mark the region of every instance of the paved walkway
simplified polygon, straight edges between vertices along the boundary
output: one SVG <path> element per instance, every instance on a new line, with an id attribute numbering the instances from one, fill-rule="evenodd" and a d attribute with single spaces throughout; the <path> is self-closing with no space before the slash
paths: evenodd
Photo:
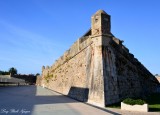
<path id="1" fill-rule="evenodd" d="M 111 109 L 109 108 L 105 109 L 101 109 L 91 106 L 87 104 L 83 103 L 77 101 L 62 95 L 55 92 L 38 86 L 39 87 L 33 86 L 22 86 L 18 87 L 14 86 L 16 87 L 0 87 L 0 115 L 2 114 L 7 115 L 52 115 L 121 115 L 119 114 L 128 115 L 148 115 L 148 113 L 139 113 L 138 111 L 137 113 L 133 112 L 123 111 L 116 109 Z M 160 115 L 160 113 L 149 113 L 150 114 Z"/>

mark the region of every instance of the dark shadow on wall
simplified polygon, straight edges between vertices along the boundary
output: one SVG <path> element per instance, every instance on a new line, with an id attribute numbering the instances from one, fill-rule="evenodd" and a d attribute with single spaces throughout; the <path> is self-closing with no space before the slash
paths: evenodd
<path id="1" fill-rule="evenodd" d="M 88 101 L 89 89 L 90 88 L 85 88 L 75 87 L 71 87 L 69 91 L 68 96 L 76 100 L 83 102 L 87 102 Z M 121 115 L 121 114 L 108 110 L 104 108 L 100 107 L 87 103 L 85 103 L 85 104 L 93 107 L 104 111 L 108 113 L 105 114 L 109 113 L 115 115 Z"/>
<path id="2" fill-rule="evenodd" d="M 83 102 L 87 102 L 88 100 L 89 89 L 87 88 L 73 87 L 71 87 L 69 91 L 68 96 L 72 98 Z"/>

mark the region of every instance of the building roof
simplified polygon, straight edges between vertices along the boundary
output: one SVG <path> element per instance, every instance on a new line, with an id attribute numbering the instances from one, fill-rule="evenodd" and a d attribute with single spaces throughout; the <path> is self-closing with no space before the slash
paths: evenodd
<path id="1" fill-rule="evenodd" d="M 159 82 L 160 82 L 160 76 L 158 76 L 156 77 Z"/>

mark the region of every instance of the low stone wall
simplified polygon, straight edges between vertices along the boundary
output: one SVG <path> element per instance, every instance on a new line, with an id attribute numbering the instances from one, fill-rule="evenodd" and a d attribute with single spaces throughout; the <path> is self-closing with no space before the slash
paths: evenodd
<path id="1" fill-rule="evenodd" d="M 0 78 L 10 78 L 12 76 L 10 75 L 0 75 Z"/>
<path id="2" fill-rule="evenodd" d="M 121 110 L 134 111 L 144 112 L 148 112 L 148 104 L 138 105 L 129 105 L 122 102 L 121 103 Z"/>
<path id="3" fill-rule="evenodd" d="M 25 80 L 12 77 L 10 76 L 12 75 L 0 75 L 0 86 L 4 86 L 17 85 L 26 85 Z"/>

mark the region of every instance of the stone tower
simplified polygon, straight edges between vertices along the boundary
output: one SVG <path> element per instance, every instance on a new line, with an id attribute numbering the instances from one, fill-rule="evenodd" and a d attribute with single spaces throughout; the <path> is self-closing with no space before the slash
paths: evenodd
<path id="1" fill-rule="evenodd" d="M 92 30 L 92 35 L 103 35 L 101 34 L 105 35 L 110 33 L 111 28 L 110 24 L 111 26 L 110 22 L 111 24 L 110 19 L 110 17 L 105 11 L 101 10 L 97 11 L 92 17 L 92 28 L 91 26 Z"/>
<path id="2" fill-rule="evenodd" d="M 159 83 L 155 77 L 137 60 L 122 43 L 122 41 L 115 37 L 111 32 L 111 23 L 110 16 L 104 10 L 99 10 L 92 16 L 91 21 L 91 29 L 88 31 L 71 46 L 70 49 L 65 52 L 64 55 L 59 58 L 52 66 L 48 67 L 43 67 L 42 76 L 42 86 L 46 87 L 78 100 L 100 106 L 104 106 L 118 102 L 128 97 L 138 97 L 147 95 L 154 92 Z"/>
<path id="3" fill-rule="evenodd" d="M 101 53 L 102 54 L 95 53 L 95 55 L 98 54 L 96 62 L 97 60 L 102 61 L 102 69 L 101 67 L 103 83 L 104 87 L 103 86 L 104 96 L 104 105 L 106 104 L 110 104 L 116 102 L 118 102 L 119 98 L 118 96 L 119 96 L 117 80 L 116 70 L 115 61 L 115 57 L 113 49 L 110 47 L 110 43 L 113 39 L 114 36 L 111 33 L 111 26 L 110 15 L 108 15 L 105 11 L 101 10 L 99 10 L 92 16 L 91 21 L 92 19 L 91 28 L 91 35 L 92 39 L 97 46 L 94 49 Z M 96 41 L 97 40 L 99 41 Z"/>

